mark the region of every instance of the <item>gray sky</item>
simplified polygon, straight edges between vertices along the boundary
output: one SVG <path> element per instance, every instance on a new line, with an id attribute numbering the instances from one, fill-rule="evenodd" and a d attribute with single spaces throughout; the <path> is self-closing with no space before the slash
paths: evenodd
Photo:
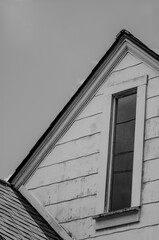
<path id="1" fill-rule="evenodd" d="M 80 82 L 88 76 L 94 66 L 98 62 L 114 41 L 117 33 L 124 28 L 129 31 L 151 48 L 159 49 L 159 0 L 0 0 L 0 30 L 1 34 L 0 41 L 0 125 L 0 178 L 6 177 L 13 172 L 49 125 L 77 89 Z"/>

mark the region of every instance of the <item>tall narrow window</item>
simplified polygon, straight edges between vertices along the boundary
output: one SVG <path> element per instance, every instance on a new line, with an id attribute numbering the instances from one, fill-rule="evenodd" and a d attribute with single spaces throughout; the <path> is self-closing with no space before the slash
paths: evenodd
<path id="1" fill-rule="evenodd" d="M 132 91 L 134 92 L 125 93 L 121 95 L 114 97 L 115 105 L 114 103 L 115 108 L 114 125 L 113 141 L 112 152 L 111 174 L 110 195 L 110 202 L 109 211 L 113 211 L 130 207 L 131 205 L 132 181 L 133 165 L 134 145 L 135 127 L 136 105 L 136 91 Z"/>

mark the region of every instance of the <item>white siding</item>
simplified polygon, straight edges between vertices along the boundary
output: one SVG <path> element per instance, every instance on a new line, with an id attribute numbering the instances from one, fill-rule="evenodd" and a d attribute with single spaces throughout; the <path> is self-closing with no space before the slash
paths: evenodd
<path id="1" fill-rule="evenodd" d="M 67 133 L 63 136 L 41 164 L 26 185 L 32 195 L 36 196 L 51 214 L 56 217 L 63 227 L 71 231 L 74 236 L 78 239 L 95 239 L 102 240 L 106 239 L 110 240 L 127 239 L 145 240 L 158 239 L 159 231 L 159 175 L 158 171 L 159 167 L 159 75 L 154 71 L 132 55 L 128 54 L 118 65 L 107 80 L 99 90 L 94 97 L 77 118 Z M 100 150 L 101 126 L 101 118 L 103 109 L 102 105 L 103 99 L 103 90 L 108 86 L 114 85 L 135 77 L 148 75 L 147 99 L 146 104 L 145 137 L 143 172 L 141 218 L 140 223 L 126 226 L 99 231 L 95 231 L 94 224 L 92 217 L 95 213 L 95 205 L 97 189 L 97 180 Z"/>

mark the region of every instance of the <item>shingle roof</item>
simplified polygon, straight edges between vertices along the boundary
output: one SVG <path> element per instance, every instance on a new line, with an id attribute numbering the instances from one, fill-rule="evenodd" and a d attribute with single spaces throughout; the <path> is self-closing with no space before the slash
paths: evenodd
<path id="1" fill-rule="evenodd" d="M 8 183 L 3 180 L 0 180 L 0 239 L 7 239 L 22 240 L 26 239 L 33 240 L 41 240 L 45 239 L 54 240 L 63 240 L 58 235 L 48 224 L 21 194 L 16 190 Z"/>

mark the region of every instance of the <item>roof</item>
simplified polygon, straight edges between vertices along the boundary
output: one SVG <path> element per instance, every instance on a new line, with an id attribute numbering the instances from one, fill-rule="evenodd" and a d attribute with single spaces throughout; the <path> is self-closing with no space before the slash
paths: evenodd
<path id="1" fill-rule="evenodd" d="M 25 170 L 21 173 L 25 172 L 26 166 L 27 166 L 31 165 L 29 161 L 34 154 L 36 155 L 36 150 L 38 153 L 38 149 L 42 146 L 43 146 L 43 142 L 47 139 L 51 138 L 51 134 L 54 134 L 54 128 L 56 132 L 56 130 L 59 126 L 62 119 L 66 112 L 69 112 L 66 114 L 69 114 L 71 108 L 77 100 L 78 98 L 80 99 L 82 94 L 89 89 L 90 84 L 95 78 L 94 76 L 98 74 L 102 68 L 103 64 L 108 64 L 109 62 L 122 44 L 125 40 L 132 43 L 133 44 L 141 49 L 146 54 L 157 62 L 157 68 L 159 68 L 158 64 L 159 60 L 159 55 L 153 51 L 144 44 L 138 39 L 129 32 L 127 30 L 123 29 L 117 34 L 115 42 L 112 45 L 108 50 L 89 75 L 84 82 L 76 92 L 70 100 L 64 107 L 62 110 L 53 121 L 48 128 L 37 142 L 33 147 L 29 153 L 17 168 L 8 181 L 14 184 L 15 183 L 14 179 L 15 180 L 21 170 Z M 29 172 L 31 173 L 30 169 Z"/>
<path id="2" fill-rule="evenodd" d="M 62 240 L 62 238 L 58 236 L 58 235 L 48 224 L 30 204 L 24 197 L 7 182 L 3 181 L 5 180 L 0 180 L 0 239 L 10 239 L 21 240 L 19 239 L 40 240 L 47 239 L 52 240 Z"/>

